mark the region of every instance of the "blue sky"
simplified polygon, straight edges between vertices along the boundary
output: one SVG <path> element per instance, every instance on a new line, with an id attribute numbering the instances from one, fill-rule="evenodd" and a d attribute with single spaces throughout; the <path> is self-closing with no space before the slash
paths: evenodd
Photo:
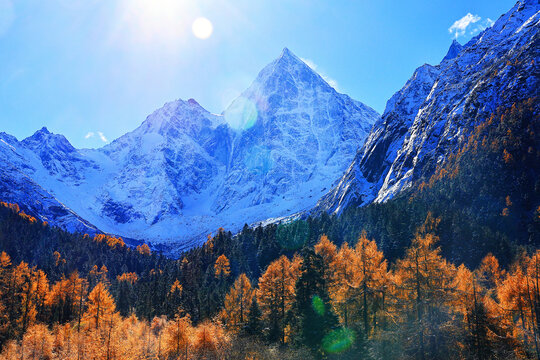
<path id="1" fill-rule="evenodd" d="M 190 0 L 0 0 L 0 129 L 22 139 L 43 126 L 54 132 L 64 134 L 75 147 L 98 147 L 137 127 L 151 112 L 170 100 L 194 98 L 209 111 L 219 113 L 253 80 L 261 69 L 279 55 L 283 47 L 287 47 L 298 56 L 307 60 L 342 92 L 382 112 L 388 98 L 403 86 L 416 67 L 424 63 L 437 64 L 445 54 L 454 37 L 464 44 L 472 35 L 511 8 L 516 1 L 510 0 L 401 1 L 389 0 L 364 1 L 321 0 Z M 213 31 L 203 22 L 194 32 L 193 23 L 198 18 L 209 19 Z"/>

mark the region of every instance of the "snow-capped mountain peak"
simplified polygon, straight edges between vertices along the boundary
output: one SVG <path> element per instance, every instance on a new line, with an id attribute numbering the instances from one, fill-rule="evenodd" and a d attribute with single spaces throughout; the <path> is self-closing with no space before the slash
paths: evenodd
<path id="1" fill-rule="evenodd" d="M 21 141 L 25 146 L 29 148 L 40 149 L 46 148 L 51 149 L 56 149 L 65 152 L 72 152 L 76 150 L 67 139 L 63 135 L 51 133 L 45 126 L 32 135 Z"/>
<path id="2" fill-rule="evenodd" d="M 14 168 L 5 183 L 23 173 L 34 182 L 27 187 L 39 184 L 51 195 L 93 225 L 106 232 L 154 242 L 172 242 L 183 248 L 193 245 L 221 226 L 233 231 L 239 230 L 245 224 L 288 215 L 314 206 L 318 198 L 347 167 L 372 126 L 380 117 L 375 111 L 363 104 L 335 91 L 313 70 L 285 47 L 279 57 L 263 68 L 251 85 L 220 115 L 210 113 L 193 99 L 168 102 L 148 116 L 139 127 L 99 149 L 76 150 L 66 140 L 65 151 L 60 151 L 63 140 L 45 130 L 39 131 L 31 138 L 18 142 L 6 136 L 1 136 L 0 158 Z M 33 203 L 13 192 L 8 187 L 0 192 L 4 199 L 12 202 Z M 50 222 L 54 224 L 54 212 L 42 210 Z M 22 168 L 26 159 L 32 159 L 32 169 Z M 48 140 L 58 142 L 50 147 L 42 147 Z"/>
<path id="3" fill-rule="evenodd" d="M 305 90 L 310 88 L 321 87 L 327 90 L 332 89 L 323 78 L 287 48 L 284 48 L 279 57 L 262 69 L 250 87 L 244 92 L 243 96 L 250 98 L 260 96 L 264 96 L 269 97 L 278 89 L 282 90 L 286 96 L 297 96 L 300 90 Z"/>
<path id="4" fill-rule="evenodd" d="M 439 165 L 466 140 L 466 135 L 478 123 L 486 120 L 499 107 L 510 107 L 516 102 L 536 96 L 538 89 L 537 63 L 540 22 L 540 5 L 538 0 L 518 1 L 513 8 L 501 17 L 490 27 L 483 31 L 463 46 L 454 41 L 442 62 L 435 66 L 425 64 L 417 69 L 401 90 L 389 98 L 383 117 L 373 128 L 364 145 L 345 174 L 331 191 L 320 200 L 314 212 L 326 211 L 338 213 L 351 203 L 364 204 L 386 201 L 421 180 L 427 181 Z"/>

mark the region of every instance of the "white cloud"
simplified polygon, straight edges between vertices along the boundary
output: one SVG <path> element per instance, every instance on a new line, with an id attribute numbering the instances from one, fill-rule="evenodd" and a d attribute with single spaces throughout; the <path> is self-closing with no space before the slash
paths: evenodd
<path id="1" fill-rule="evenodd" d="M 104 142 L 108 142 L 107 138 L 106 138 L 102 132 L 98 132 L 99 138 Z"/>
<path id="2" fill-rule="evenodd" d="M 453 34 L 456 39 L 460 36 L 461 36 L 465 35 L 467 28 L 472 24 L 476 23 L 481 20 L 481 16 L 470 14 L 472 13 L 467 13 L 465 16 L 458 20 L 454 22 L 452 26 L 448 29 L 449 33 Z"/>
<path id="3" fill-rule="evenodd" d="M 97 133 L 90 131 L 85 135 L 85 139 L 88 139 L 93 137 L 97 135 L 101 141 L 106 142 L 108 142 L 107 138 L 105 136 L 102 132 L 98 131 Z"/>
<path id="4" fill-rule="evenodd" d="M 339 91 L 339 87 L 337 81 L 332 78 L 328 76 L 323 72 L 318 70 L 317 71 L 318 67 L 311 59 L 300 58 L 302 61 L 312 69 L 318 73 L 328 84 L 336 90 Z"/>
<path id="5" fill-rule="evenodd" d="M 464 17 L 454 22 L 452 26 L 448 29 L 449 33 L 453 34 L 456 39 L 467 34 L 472 36 L 479 32 L 484 30 L 494 24 L 493 20 L 489 18 L 483 19 L 479 16 L 468 13 Z"/>

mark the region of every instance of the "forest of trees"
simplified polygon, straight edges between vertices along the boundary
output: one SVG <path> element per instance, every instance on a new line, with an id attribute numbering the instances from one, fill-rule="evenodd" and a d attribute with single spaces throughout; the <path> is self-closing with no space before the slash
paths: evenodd
<path id="1" fill-rule="evenodd" d="M 437 234 L 440 221 L 429 213 L 402 257 L 390 263 L 375 242 L 362 233 L 355 244 L 344 243 L 338 247 L 324 234 L 313 247 L 305 247 L 290 257 L 283 255 L 270 262 L 258 279 L 251 280 L 243 273 L 233 279 L 232 263 L 224 254 L 218 255 L 210 268 L 216 289 L 215 296 L 218 311 L 211 317 L 194 321 L 184 306 L 187 302 L 183 282 L 176 278 L 165 291 L 166 300 L 174 310 L 168 315 L 146 316 L 135 308 L 133 288 L 141 281 L 136 272 L 126 272 L 111 278 L 106 266 L 95 266 L 83 277 L 76 271 L 62 274 L 53 282 L 44 271 L 23 261 L 16 265 L 5 251 L 0 253 L 0 336 L 3 359 L 196 359 L 339 358 L 430 359 L 437 358 L 482 359 L 538 358 L 540 315 L 540 249 L 530 254 L 523 252 L 506 270 L 501 267 L 496 257 L 488 253 L 474 270 L 447 261 L 442 255 Z M 48 227 L 21 212 L 15 206 L 5 204 L 13 214 L 31 226 Z M 99 244 L 105 241 L 110 249 L 121 246 L 122 241 L 104 235 L 85 240 Z M 57 252 L 52 254 L 55 267 L 62 269 L 68 262 Z M 148 248 L 142 246 L 134 251 L 140 256 L 152 258 Z M 210 238 L 203 248 L 208 252 L 213 251 L 215 238 Z M 189 259 L 185 257 L 177 261 L 179 268 L 187 269 Z M 150 274 L 163 271 L 151 268 Z M 156 299 L 161 290 L 155 288 Z"/>
<path id="2" fill-rule="evenodd" d="M 540 271 L 540 124 L 534 99 L 498 111 L 473 129 L 461 148 L 414 189 L 386 203 L 346 209 L 339 217 L 324 215 L 256 228 L 246 227 L 235 236 L 221 228 L 202 245 L 170 259 L 144 245 L 128 247 L 121 238 L 109 235 L 71 234 L 46 224 L 14 204 L 0 203 L 0 358 L 11 359 L 335 359 L 428 359 L 439 358 L 474 359 L 539 359 Z"/>

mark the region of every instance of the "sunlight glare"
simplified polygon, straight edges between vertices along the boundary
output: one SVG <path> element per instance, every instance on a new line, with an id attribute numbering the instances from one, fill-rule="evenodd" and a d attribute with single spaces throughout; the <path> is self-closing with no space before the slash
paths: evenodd
<path id="1" fill-rule="evenodd" d="M 213 30 L 213 26 L 211 22 L 211 21 L 206 18 L 202 17 L 199 17 L 193 22 L 192 27 L 193 34 L 198 38 L 201 39 L 205 39 L 209 38 L 212 34 Z"/>
<path id="2" fill-rule="evenodd" d="M 176 42 L 185 35 L 191 21 L 195 8 L 189 2 L 174 0 L 123 0 L 121 8 L 122 15 L 121 18 L 122 27 L 130 32 L 133 40 L 137 42 L 146 42 L 150 43 L 161 42 Z"/>

